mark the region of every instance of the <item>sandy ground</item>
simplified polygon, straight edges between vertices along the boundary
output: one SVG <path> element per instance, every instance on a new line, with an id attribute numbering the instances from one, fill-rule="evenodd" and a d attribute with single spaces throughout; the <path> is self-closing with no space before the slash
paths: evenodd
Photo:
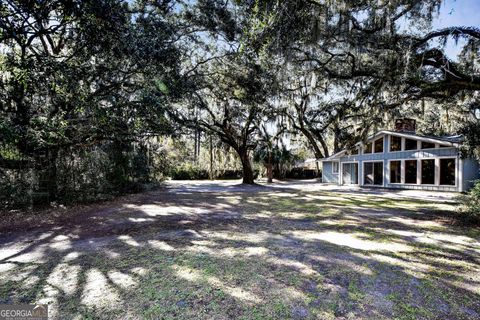
<path id="1" fill-rule="evenodd" d="M 479 230 L 455 225 L 441 214 L 452 210 L 455 194 L 429 192 L 362 189 L 324 185 L 310 181 L 280 182 L 270 185 L 243 186 L 237 181 L 171 181 L 159 190 L 123 197 L 111 202 L 40 212 L 22 221 L 1 224 L 0 249 L 0 303 L 22 302 L 27 303 L 40 302 L 49 304 L 52 318 L 99 318 L 103 319 L 172 318 L 227 318 L 364 319 L 374 318 L 385 319 L 480 319 L 480 253 Z"/>

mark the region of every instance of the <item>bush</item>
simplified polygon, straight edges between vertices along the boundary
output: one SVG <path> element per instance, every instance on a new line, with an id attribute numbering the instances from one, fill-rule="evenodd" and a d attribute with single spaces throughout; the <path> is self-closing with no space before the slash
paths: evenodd
<path id="1" fill-rule="evenodd" d="M 287 171 L 286 174 L 286 178 L 291 179 L 312 179 L 317 178 L 322 175 L 319 171 L 317 174 L 317 170 L 312 169 L 294 168 L 292 169 Z"/>
<path id="2" fill-rule="evenodd" d="M 199 167 L 195 165 L 185 164 L 170 170 L 170 175 L 171 179 L 176 180 L 206 180 L 210 178 L 210 174 L 208 170 Z M 243 176 L 242 170 L 235 170 L 227 169 L 220 172 L 214 172 L 214 179 L 241 179 Z M 254 179 L 258 178 L 259 173 L 258 170 L 254 170 Z"/>
<path id="3" fill-rule="evenodd" d="M 228 170 L 223 170 L 217 174 L 216 178 L 221 179 L 239 179 L 243 177 L 243 174 L 242 170 L 236 170 L 226 169 Z M 258 176 L 258 172 L 256 171 L 254 171 L 254 176 L 255 178 Z"/>
<path id="4" fill-rule="evenodd" d="M 27 170 L 23 172 L 19 172 L 14 170 L 2 170 L 0 167 L 0 208 L 6 209 L 17 208 L 22 208 L 30 206 L 32 199 L 31 189 L 32 187 L 33 175 L 31 170 Z"/>
<path id="5" fill-rule="evenodd" d="M 173 169 L 171 170 L 170 175 L 173 180 L 200 180 L 209 179 L 209 172 L 196 166 L 191 165 L 187 164 Z"/>
<path id="6" fill-rule="evenodd" d="M 480 179 L 474 182 L 474 187 L 470 190 L 468 194 L 460 197 L 461 205 L 459 211 L 462 217 L 466 220 L 471 221 L 480 222 Z"/>
<path id="7" fill-rule="evenodd" d="M 147 147 L 139 142 L 134 147 L 129 144 L 120 145 L 106 142 L 100 145 L 82 148 L 67 148 L 59 150 L 55 159 L 50 162 L 48 166 L 34 162 L 34 158 L 24 162 L 33 165 L 12 169 L 0 168 L 0 209 L 10 209 L 44 205 L 54 202 L 62 204 L 68 204 L 107 200 L 122 194 L 139 192 L 154 187 L 164 179 L 163 174 L 168 166 L 165 153 L 154 146 Z M 55 167 L 54 179 L 51 179 L 46 167 Z M 25 160 L 21 158 L 14 161 Z M 55 199 L 51 195 L 56 195 Z"/>

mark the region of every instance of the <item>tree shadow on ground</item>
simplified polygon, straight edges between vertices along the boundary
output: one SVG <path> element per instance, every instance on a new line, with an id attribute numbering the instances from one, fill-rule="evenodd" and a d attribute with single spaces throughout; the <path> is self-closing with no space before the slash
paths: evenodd
<path id="1" fill-rule="evenodd" d="M 289 190 L 263 189 L 254 191 L 213 192 L 162 190 L 137 196 L 117 205 L 51 226 L 42 226 L 27 234 L 15 233 L 1 239 L 0 272 L 0 302 L 49 302 L 52 318 L 100 318 L 104 319 L 171 318 L 211 319 L 254 318 L 388 319 L 392 318 L 419 319 L 463 318 L 476 320 L 480 315 L 480 260 L 479 231 L 448 225 L 430 219 L 429 210 L 431 204 L 408 200 L 377 199 L 371 195 L 345 196 L 339 193 L 317 193 Z"/>

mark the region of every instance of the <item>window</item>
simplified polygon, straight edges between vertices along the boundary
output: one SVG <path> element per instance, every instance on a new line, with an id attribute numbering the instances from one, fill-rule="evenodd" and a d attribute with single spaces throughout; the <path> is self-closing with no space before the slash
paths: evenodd
<path id="1" fill-rule="evenodd" d="M 367 163 L 364 163 L 364 184 L 367 185 L 372 185 L 374 180 L 373 179 L 373 163 L 369 162 L 365 162 Z"/>
<path id="2" fill-rule="evenodd" d="M 368 154 L 372 153 L 372 143 L 369 143 L 364 146 L 364 150 L 363 152 L 364 154 Z"/>
<path id="3" fill-rule="evenodd" d="M 447 159 L 440 159 L 440 185 L 455 185 L 456 172 L 455 159 L 453 158 L 449 158 Z"/>
<path id="4" fill-rule="evenodd" d="M 401 183 L 401 161 L 391 161 L 390 164 L 390 183 Z"/>
<path id="5" fill-rule="evenodd" d="M 417 182 L 417 160 L 406 160 L 405 163 L 405 183 L 416 184 Z"/>
<path id="6" fill-rule="evenodd" d="M 383 153 L 383 143 L 384 139 L 383 138 L 379 138 L 381 139 L 376 140 L 374 144 L 374 152 L 377 153 Z"/>
<path id="7" fill-rule="evenodd" d="M 422 141 L 421 144 L 421 149 L 426 149 L 435 148 L 435 144 L 433 143 Z"/>
<path id="8" fill-rule="evenodd" d="M 421 163 L 421 184 L 435 184 L 435 160 L 431 159 L 427 159 L 429 160 L 422 160 Z"/>
<path id="9" fill-rule="evenodd" d="M 409 139 L 405 139 L 405 150 L 416 150 L 418 148 L 417 144 L 417 140 Z"/>
<path id="10" fill-rule="evenodd" d="M 394 136 L 390 136 L 390 150 L 391 152 L 396 151 L 401 151 L 401 137 Z"/>
<path id="11" fill-rule="evenodd" d="M 339 170 L 339 163 L 337 162 L 332 162 L 332 173 L 334 174 L 338 174 Z"/>
<path id="12" fill-rule="evenodd" d="M 383 183 L 383 162 L 365 162 L 364 165 L 364 184 L 367 185 L 382 185 Z"/>

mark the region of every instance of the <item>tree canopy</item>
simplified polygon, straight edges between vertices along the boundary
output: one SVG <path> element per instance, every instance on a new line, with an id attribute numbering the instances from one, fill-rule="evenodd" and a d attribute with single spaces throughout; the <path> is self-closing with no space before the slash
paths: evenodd
<path id="1" fill-rule="evenodd" d="M 150 171 L 140 170 L 138 174 L 135 168 L 152 165 L 151 154 L 162 149 L 162 142 L 152 142 L 154 137 L 195 135 L 195 155 L 203 137 L 212 137 L 235 152 L 242 167 L 244 183 L 254 183 L 253 152 L 265 160 L 275 148 L 265 128 L 269 126 L 281 135 L 302 137 L 316 158 L 326 157 L 342 148 L 352 146 L 395 117 L 422 112 L 447 125 L 437 126 L 430 124 L 425 130 L 435 134 L 447 129 L 467 135 L 469 153 L 478 153 L 478 120 L 472 114 L 478 106 L 480 85 L 479 56 L 480 30 L 475 26 L 449 26 L 434 31 L 431 25 L 442 4 L 441 0 L 350 1 L 278 0 L 235 1 L 207 0 L 124 1 L 119 0 L 81 1 L 26 1 L 4 0 L 0 5 L 0 172 L 6 178 L 7 170 L 36 172 L 37 190 L 44 183 L 52 200 L 66 190 L 59 180 L 77 190 L 87 179 L 76 176 L 62 164 L 71 155 L 70 164 L 94 158 L 105 163 L 96 167 L 105 172 L 104 177 L 111 188 L 124 187 Z M 459 57 L 447 55 L 447 44 L 454 42 L 459 50 Z"/>

